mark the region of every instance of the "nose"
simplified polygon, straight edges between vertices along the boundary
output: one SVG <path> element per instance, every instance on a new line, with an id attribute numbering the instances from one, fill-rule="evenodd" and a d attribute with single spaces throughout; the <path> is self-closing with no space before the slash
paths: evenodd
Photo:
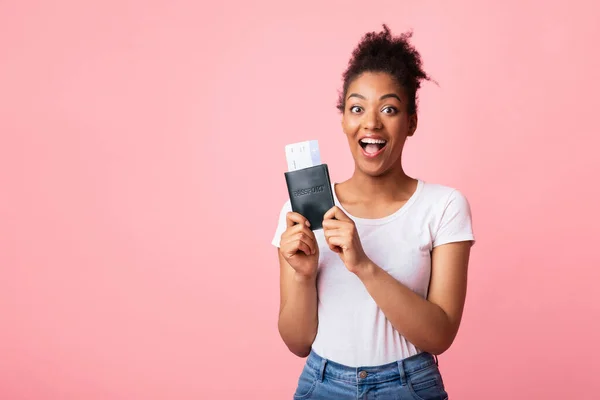
<path id="1" fill-rule="evenodd" d="M 381 121 L 377 112 L 375 111 L 370 111 L 372 112 L 367 112 L 363 114 L 364 116 L 363 124 L 366 129 L 371 130 L 377 130 L 381 128 Z"/>

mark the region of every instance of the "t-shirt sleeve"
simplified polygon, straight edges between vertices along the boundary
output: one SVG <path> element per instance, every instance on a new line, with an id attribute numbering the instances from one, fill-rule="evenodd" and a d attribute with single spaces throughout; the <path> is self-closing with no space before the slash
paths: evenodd
<path id="1" fill-rule="evenodd" d="M 473 245 L 475 241 L 472 226 L 472 218 L 470 205 L 466 197 L 459 190 L 453 190 L 448 199 L 445 205 L 433 243 L 433 248 L 448 243 L 464 241 L 471 241 Z"/>
<path id="2" fill-rule="evenodd" d="M 282 233 L 287 229 L 286 217 L 287 213 L 288 212 L 292 211 L 291 207 L 291 203 L 289 199 L 284 203 L 281 209 L 279 216 L 278 222 L 271 244 L 276 247 L 279 247 Z"/>

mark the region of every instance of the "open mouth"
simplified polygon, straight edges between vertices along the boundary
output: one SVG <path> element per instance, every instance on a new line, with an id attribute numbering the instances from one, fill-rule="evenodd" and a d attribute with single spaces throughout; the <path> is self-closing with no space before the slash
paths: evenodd
<path id="1" fill-rule="evenodd" d="M 374 156 L 380 153 L 384 149 L 387 144 L 387 141 L 382 139 L 364 138 L 359 141 L 359 143 L 362 148 L 364 153 L 369 156 Z"/>

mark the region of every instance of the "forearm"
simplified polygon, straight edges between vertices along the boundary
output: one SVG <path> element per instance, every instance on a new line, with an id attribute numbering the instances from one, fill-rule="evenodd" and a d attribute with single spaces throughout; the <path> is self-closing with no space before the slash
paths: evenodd
<path id="1" fill-rule="evenodd" d="M 410 342 L 420 349 L 435 354 L 440 354 L 448 348 L 453 340 L 455 335 L 451 322 L 442 308 L 435 304 L 423 298 L 401 283 L 380 267 L 371 262 L 357 273 L 371 296 L 395 329 Z"/>
<path id="2" fill-rule="evenodd" d="M 306 357 L 309 353 L 317 331 L 318 320 L 317 307 L 317 301 L 316 278 L 307 279 L 295 278 L 293 284 L 289 286 L 289 292 L 287 300 L 280 311 L 278 325 L 280 334 L 289 349 L 295 354 L 300 357 Z"/>

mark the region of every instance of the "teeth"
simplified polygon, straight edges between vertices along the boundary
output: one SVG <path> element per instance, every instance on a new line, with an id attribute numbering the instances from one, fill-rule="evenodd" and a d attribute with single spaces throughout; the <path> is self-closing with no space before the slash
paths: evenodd
<path id="1" fill-rule="evenodd" d="M 364 138 L 360 140 L 362 143 L 371 144 L 384 144 L 387 142 L 384 140 L 369 138 Z"/>

